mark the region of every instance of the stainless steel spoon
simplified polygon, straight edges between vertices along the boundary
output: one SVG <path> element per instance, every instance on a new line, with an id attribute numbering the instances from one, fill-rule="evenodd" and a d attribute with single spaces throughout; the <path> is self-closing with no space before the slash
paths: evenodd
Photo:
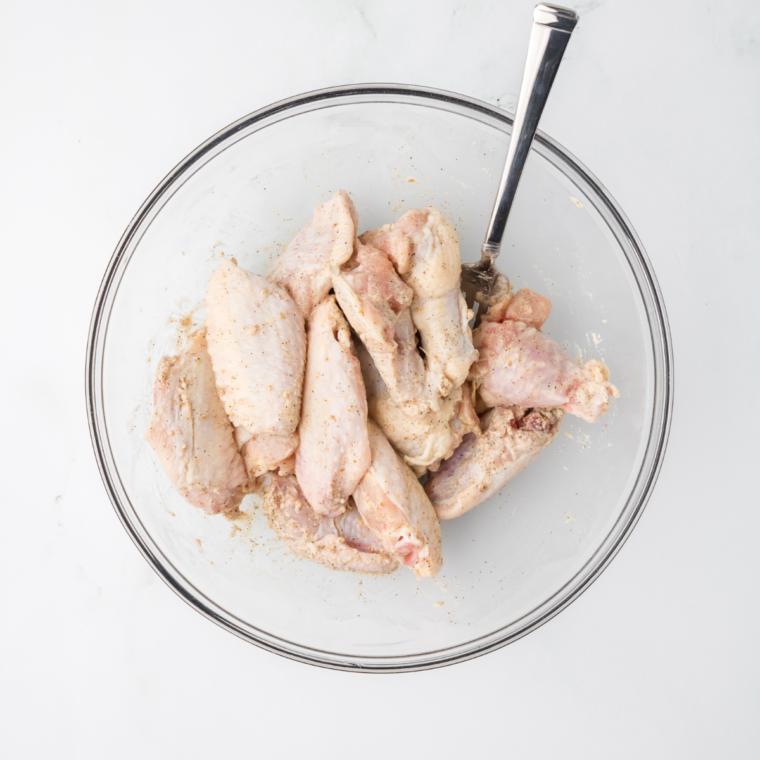
<path id="1" fill-rule="evenodd" d="M 521 175 L 556 74 L 572 32 L 580 17 L 573 11 L 563 7 L 542 3 L 535 7 L 527 58 L 506 161 L 478 263 L 462 265 L 462 285 L 469 308 L 475 301 L 486 307 L 494 304 L 509 292 L 509 279 L 496 268 L 494 262 L 500 252 L 506 225 Z"/>

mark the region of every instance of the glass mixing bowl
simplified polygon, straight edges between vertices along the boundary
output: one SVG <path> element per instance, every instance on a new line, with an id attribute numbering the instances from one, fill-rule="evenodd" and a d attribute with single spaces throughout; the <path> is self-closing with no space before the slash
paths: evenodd
<path id="1" fill-rule="evenodd" d="M 222 516 L 210 517 L 185 503 L 174 491 L 142 436 L 150 413 L 153 374 L 160 355 L 175 353 L 182 330 L 202 321 L 205 286 L 222 254 L 261 274 L 318 206 L 341 187 L 350 193 L 358 209 L 361 231 L 388 223 L 410 208 L 436 204 L 457 228 L 464 262 L 476 260 L 511 134 L 511 116 L 485 103 L 452 93 L 398 84 L 337 87 L 290 98 L 238 120 L 197 148 L 161 182 L 132 220 L 109 263 L 94 310 L 89 338 L 86 376 L 91 435 L 104 483 L 123 526 L 156 572 L 189 604 L 227 630 L 270 651 L 308 663 L 347 670 L 389 672 L 433 668 L 481 655 L 515 640 L 549 620 L 586 589 L 618 551 L 639 518 L 654 486 L 666 446 L 672 403 L 672 357 L 665 308 L 647 256 L 625 216 L 599 182 L 571 154 L 539 132 L 515 202 L 499 266 L 517 286 L 532 288 L 553 300 L 553 312 L 544 330 L 576 357 L 604 359 L 622 396 L 596 426 L 568 416 L 553 444 L 497 496 L 462 517 L 442 523 L 444 568 L 435 580 L 419 580 L 403 567 L 391 576 L 371 577 L 335 572 L 292 556 L 273 536 L 259 510 L 253 512 L 249 536 Z"/>

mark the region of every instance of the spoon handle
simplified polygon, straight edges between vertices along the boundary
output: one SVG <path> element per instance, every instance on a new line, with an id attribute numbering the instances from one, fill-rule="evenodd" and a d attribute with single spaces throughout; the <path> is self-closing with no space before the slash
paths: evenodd
<path id="1" fill-rule="evenodd" d="M 526 62 L 506 161 L 483 245 L 481 249 L 482 259 L 493 261 L 499 254 L 508 218 L 522 172 L 557 71 L 572 32 L 580 18 L 573 10 L 549 4 L 542 3 L 535 7 L 533 23 Z"/>

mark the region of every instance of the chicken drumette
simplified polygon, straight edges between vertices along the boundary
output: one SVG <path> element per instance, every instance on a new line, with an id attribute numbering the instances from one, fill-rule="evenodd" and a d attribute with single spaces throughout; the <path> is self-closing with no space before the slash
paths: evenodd
<path id="1" fill-rule="evenodd" d="M 594 422 L 609 410 L 609 396 L 618 397 L 620 392 L 610 383 L 607 367 L 597 360 L 591 360 L 581 367 L 568 356 L 558 344 L 542 333 L 540 329 L 549 314 L 551 305 L 548 300 L 528 290 L 522 290 L 514 295 L 510 294 L 487 313 L 473 335 L 480 357 L 472 366 L 469 377 L 477 389 L 479 398 L 486 407 L 519 406 L 530 408 L 560 408 L 589 422 Z"/>

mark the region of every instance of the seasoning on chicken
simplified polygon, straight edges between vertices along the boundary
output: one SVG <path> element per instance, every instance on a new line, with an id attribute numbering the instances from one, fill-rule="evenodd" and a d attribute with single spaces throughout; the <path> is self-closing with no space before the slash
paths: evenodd
<path id="1" fill-rule="evenodd" d="M 353 505 L 336 519 L 316 515 L 306 500 L 296 478 L 292 476 L 283 477 L 271 472 L 264 477 L 261 487 L 264 500 L 263 510 L 266 515 L 270 527 L 295 554 L 333 569 L 363 573 L 390 573 L 397 568 L 397 561 L 384 551 Z"/>
<path id="2" fill-rule="evenodd" d="M 548 315 L 548 307 L 537 294 L 520 290 L 515 296 L 510 295 L 490 310 L 474 333 L 474 343 L 479 352 L 479 360 L 473 364 L 469 377 L 477 389 L 479 399 L 486 407 L 503 406 L 521 406 L 531 408 L 549 408 L 558 407 L 589 422 L 594 422 L 609 410 L 609 396 L 618 397 L 620 392 L 609 381 L 609 372 L 606 366 L 594 359 L 579 367 L 559 345 L 541 332 L 539 328 Z"/>
<path id="3" fill-rule="evenodd" d="M 209 280 L 206 299 L 208 347 L 221 400 L 232 424 L 246 429 L 237 434 L 243 446 L 243 453 L 250 477 L 254 478 L 278 466 L 292 454 L 298 444 L 297 427 L 299 423 L 306 348 L 306 337 L 301 313 L 287 292 L 262 277 L 241 269 L 234 260 L 225 260 Z"/>
<path id="4" fill-rule="evenodd" d="M 315 209 L 312 220 L 299 232 L 272 267 L 267 277 L 287 290 L 301 310 L 304 317 L 308 319 L 313 309 L 321 302 L 331 289 L 332 272 L 352 256 L 358 221 L 355 205 L 346 192 L 341 190 L 328 201 Z"/>
<path id="5" fill-rule="evenodd" d="M 457 517 L 493 496 L 510 480 L 529 465 L 557 434 L 563 414 L 561 408 L 547 410 L 499 407 L 488 411 L 481 420 L 482 433 L 478 435 L 471 433 L 466 436 L 457 450 L 427 481 L 425 489 L 440 519 L 449 519 Z"/>
<path id="6" fill-rule="evenodd" d="M 479 421 L 473 406 L 470 387 L 467 382 L 444 399 L 437 411 L 429 410 L 417 417 L 410 417 L 393 400 L 372 358 L 364 346 L 358 346 L 357 350 L 367 393 L 369 415 L 387 437 L 389 441 L 416 475 L 421 476 L 427 471 L 434 471 L 438 469 L 440 462 L 451 455 L 468 432 L 479 431 Z"/>
<path id="7" fill-rule="evenodd" d="M 412 320 L 419 333 L 421 346 L 425 359 L 427 384 L 434 393 L 431 408 L 438 409 L 441 400 L 466 381 L 471 364 L 479 356 L 473 345 L 469 321 L 472 317 L 460 288 L 461 264 L 458 240 L 454 229 L 439 211 L 432 207 L 420 210 L 410 210 L 394 223 L 363 234 L 359 239 L 366 245 L 371 245 L 385 252 L 393 262 L 402 280 L 412 289 L 414 296 L 411 308 Z"/>
<path id="8" fill-rule="evenodd" d="M 354 498 L 360 514 L 386 552 L 414 571 L 419 577 L 432 577 L 438 573 L 442 565 L 440 528 L 433 507 L 416 477 L 395 452 L 384 435 L 373 422 L 369 421 L 368 425 L 372 455 L 372 462 L 354 494 Z"/>
<path id="9" fill-rule="evenodd" d="M 185 350 L 178 357 L 164 357 L 159 364 L 154 389 L 154 405 L 151 419 L 144 438 L 154 450 L 176 490 L 191 504 L 213 514 L 236 507 L 245 495 L 248 478 L 234 439 L 232 426 L 219 398 L 203 331 L 195 335 Z"/>
<path id="10" fill-rule="evenodd" d="M 337 299 L 347 319 L 371 355 L 392 399 L 404 413 L 413 416 L 424 413 L 429 407 L 424 363 L 417 347 L 417 337 L 411 314 L 413 291 L 399 277 L 387 254 L 372 246 L 366 246 L 357 241 L 355 254 L 340 271 L 334 273 L 332 282 Z"/>
<path id="11" fill-rule="evenodd" d="M 302 418 L 299 427 L 300 442 L 296 454 L 296 473 L 307 500 L 317 514 L 333 517 L 345 510 L 347 501 L 364 475 L 371 461 L 371 455 L 367 429 L 367 404 L 364 384 L 348 326 L 334 299 L 332 295 L 314 309 L 309 321 L 307 359 L 303 396 Z"/>

